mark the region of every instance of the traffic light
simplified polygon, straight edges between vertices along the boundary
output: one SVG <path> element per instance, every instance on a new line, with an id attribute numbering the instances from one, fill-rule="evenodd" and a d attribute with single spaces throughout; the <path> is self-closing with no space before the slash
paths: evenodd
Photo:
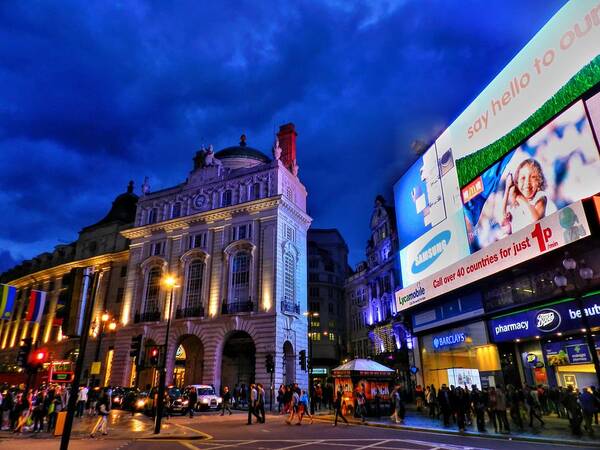
<path id="1" fill-rule="evenodd" d="M 48 360 L 48 351 L 42 348 L 41 349 L 37 349 L 30 353 L 28 360 L 28 365 L 30 369 L 35 370 L 41 369 Z"/>
<path id="2" fill-rule="evenodd" d="M 157 367 L 159 362 L 159 348 L 157 347 L 151 347 L 149 353 L 149 362 L 150 366 Z"/>
<path id="3" fill-rule="evenodd" d="M 136 336 L 132 337 L 132 340 L 130 350 L 130 357 L 135 357 L 138 361 L 137 363 L 139 364 L 139 359 L 140 352 L 142 345 L 143 336 L 141 334 Z"/>
<path id="4" fill-rule="evenodd" d="M 17 365 L 23 368 L 27 366 L 29 354 L 31 350 L 32 342 L 32 337 L 23 339 L 18 351 L 17 358 Z"/>
<path id="5" fill-rule="evenodd" d="M 275 366 L 274 363 L 274 359 L 272 354 L 267 354 L 265 364 L 267 373 L 274 373 Z"/>
<path id="6" fill-rule="evenodd" d="M 307 369 L 307 365 L 306 352 L 305 350 L 301 350 L 299 353 L 299 360 L 300 366 L 303 371 L 306 371 Z"/>

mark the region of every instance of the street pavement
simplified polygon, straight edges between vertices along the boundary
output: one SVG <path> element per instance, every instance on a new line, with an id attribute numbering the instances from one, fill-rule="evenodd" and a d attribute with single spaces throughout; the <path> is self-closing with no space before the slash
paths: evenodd
<path id="1" fill-rule="evenodd" d="M 335 428 L 328 419 L 318 419 L 312 424 L 305 422 L 300 426 L 286 424 L 283 416 L 267 415 L 267 424 L 246 425 L 247 417 L 245 413 L 238 412 L 231 416 L 220 417 L 217 413 L 205 413 L 191 419 L 187 417 L 174 417 L 167 421 L 158 440 L 152 434 L 152 420 L 141 415 L 135 417 L 116 411 L 112 413 L 109 437 L 86 438 L 87 425 L 92 423 L 92 419 L 81 420 L 76 423 L 74 437 L 69 448 L 76 450 L 98 450 L 102 449 L 125 450 L 157 450 L 170 449 L 195 450 L 222 449 L 281 450 L 301 449 L 314 450 L 439 450 L 443 449 L 454 450 L 504 449 L 508 447 L 512 450 L 529 449 L 533 450 L 599 448 L 600 445 L 569 445 L 514 441 L 483 437 L 461 436 L 400 429 L 358 425 L 339 425 Z M 53 450 L 59 448 L 59 438 L 51 438 L 46 434 L 33 435 L 29 432 L 19 437 L 3 431 L 0 435 L 0 450 Z"/>

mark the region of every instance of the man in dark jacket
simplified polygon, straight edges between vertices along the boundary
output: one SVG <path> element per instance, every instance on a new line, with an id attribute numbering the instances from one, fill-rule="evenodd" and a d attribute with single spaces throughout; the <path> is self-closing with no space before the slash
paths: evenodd
<path id="1" fill-rule="evenodd" d="M 191 387 L 189 392 L 188 395 L 188 399 L 189 417 L 193 419 L 194 411 L 194 410 L 198 401 L 198 396 L 195 387 Z"/>
<path id="2" fill-rule="evenodd" d="M 442 386 L 438 394 L 438 399 L 440 407 L 443 417 L 444 426 L 448 427 L 450 423 L 450 418 L 452 407 L 452 395 L 448 388 L 446 384 L 442 384 Z"/>

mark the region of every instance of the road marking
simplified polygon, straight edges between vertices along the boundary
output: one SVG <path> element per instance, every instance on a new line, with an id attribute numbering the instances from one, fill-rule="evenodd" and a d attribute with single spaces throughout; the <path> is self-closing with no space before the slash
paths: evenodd
<path id="1" fill-rule="evenodd" d="M 174 424 L 174 425 L 180 428 L 182 428 L 190 431 L 205 437 L 207 439 L 213 439 L 213 436 L 209 435 L 209 434 L 195 429 L 187 426 L 175 423 Z"/>
<path id="2" fill-rule="evenodd" d="M 305 442 L 301 444 L 294 445 L 286 447 L 282 447 L 275 449 L 278 450 L 287 450 L 304 446 L 309 445 L 322 443 L 324 441 L 322 440 L 312 440 L 309 442 Z"/>
<path id="3" fill-rule="evenodd" d="M 379 445 L 384 444 L 391 441 L 388 439 L 386 440 L 381 440 L 365 446 L 354 449 L 355 450 L 363 450 L 369 448 L 375 447 Z"/>
<path id="4" fill-rule="evenodd" d="M 191 450 L 199 450 L 198 447 L 195 446 L 189 442 L 185 441 L 177 441 L 179 444 Z"/>

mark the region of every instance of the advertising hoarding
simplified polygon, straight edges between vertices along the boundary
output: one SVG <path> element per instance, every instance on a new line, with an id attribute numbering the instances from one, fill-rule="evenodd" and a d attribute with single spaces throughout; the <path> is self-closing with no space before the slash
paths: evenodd
<path id="1" fill-rule="evenodd" d="M 463 189 L 464 213 L 470 248 L 473 253 L 574 202 L 600 192 L 600 159 L 583 103 L 579 101 L 554 119 L 520 146 L 503 157 Z"/>
<path id="2" fill-rule="evenodd" d="M 515 339 L 532 338 L 536 336 L 552 335 L 560 332 L 578 330 L 583 326 L 581 318 L 583 313 L 578 306 L 577 302 L 571 300 L 552 304 L 542 307 L 495 318 L 487 322 L 491 340 L 495 342 L 501 342 L 514 341 Z M 584 311 L 591 327 L 600 326 L 600 296 L 595 296 L 584 300 Z"/>
<path id="3" fill-rule="evenodd" d="M 585 214 L 582 202 L 579 201 L 544 218 L 535 224 L 529 225 L 514 233 L 508 238 L 498 241 L 450 266 L 443 269 L 421 280 L 417 283 L 396 291 L 395 296 L 397 311 L 401 311 L 476 281 L 493 274 L 529 260 L 590 235 L 590 229 Z"/>
<path id="4" fill-rule="evenodd" d="M 478 389 L 482 389 L 479 371 L 478 369 L 455 368 L 447 369 L 448 379 L 448 384 L 456 387 L 460 386 L 462 387 L 466 387 L 470 390 L 473 385 L 477 385 Z"/>
<path id="5" fill-rule="evenodd" d="M 597 148 L 589 144 L 593 142 L 589 121 L 578 122 L 574 116 L 584 111 L 581 102 L 561 114 L 569 106 L 600 82 L 600 2 L 571 2 L 566 4 L 534 37 L 486 88 L 440 136 L 417 163 L 396 184 L 394 189 L 402 268 L 402 284 L 405 289 L 426 278 L 434 272 L 457 262 L 462 255 L 474 252 L 561 208 L 567 204 L 598 192 L 572 174 L 582 173 L 593 174 L 597 169 Z M 469 234 L 469 248 L 449 252 L 425 270 L 413 272 L 411 258 L 419 254 L 420 246 L 438 235 L 443 240 L 443 231 L 456 224 L 450 222 L 455 212 L 463 211 L 461 195 L 469 205 L 464 210 L 467 228 L 460 232 Z M 550 188 L 538 189 L 528 203 L 516 194 L 517 183 L 510 186 L 518 167 L 528 159 L 536 160 L 542 171 L 547 178 Z M 597 95 L 586 103 L 593 127 L 600 129 L 600 99 Z M 505 190 L 509 191 L 511 211 L 503 214 L 503 202 L 496 198 Z M 538 204 L 538 212 L 527 217 L 527 203 Z M 567 134 L 562 134 L 563 120 L 568 119 L 574 125 Z M 494 196 L 489 204 L 481 193 L 485 188 Z M 524 165 L 519 172 L 527 180 L 527 169 Z M 484 186 L 486 178 L 498 179 Z M 533 155 L 529 154 L 532 144 L 537 152 Z M 437 173 L 441 182 L 441 194 L 436 177 Z M 554 142 L 543 142 L 550 135 Z M 590 153 L 596 148 L 595 159 Z"/>

